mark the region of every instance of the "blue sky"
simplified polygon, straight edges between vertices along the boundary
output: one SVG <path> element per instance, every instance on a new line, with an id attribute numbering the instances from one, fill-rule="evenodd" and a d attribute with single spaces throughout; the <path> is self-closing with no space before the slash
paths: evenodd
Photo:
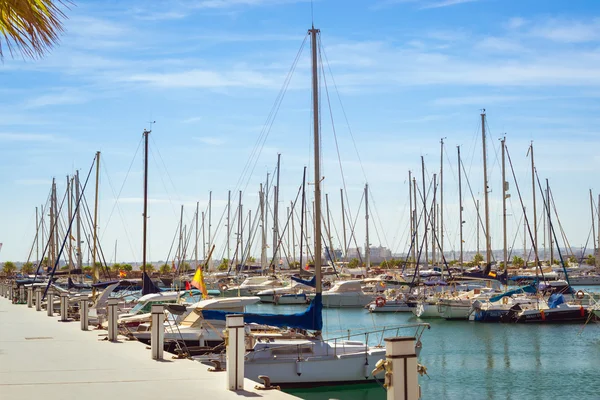
<path id="1" fill-rule="evenodd" d="M 179 218 L 179 206 L 185 205 L 185 225 L 190 225 L 197 200 L 204 211 L 210 189 L 214 200 L 213 231 L 223 211 L 229 189 L 237 199 L 238 182 L 249 159 L 257 166 L 242 180 L 244 211 L 258 209 L 258 184 L 274 169 L 277 153 L 281 153 L 281 209 L 294 199 L 304 166 L 311 164 L 311 115 L 309 47 L 305 47 L 259 157 L 250 158 L 270 112 L 311 23 L 311 2 L 288 0 L 207 0 L 203 1 L 78 1 L 69 11 L 61 44 L 42 60 L 4 59 L 0 77 L 0 181 L 4 184 L 0 220 L 0 260 L 26 260 L 35 232 L 35 207 L 45 203 L 53 176 L 58 180 L 60 198 L 67 175 L 78 169 L 85 175 L 97 150 L 102 151 L 100 235 L 107 259 L 114 259 L 114 242 L 118 241 L 117 260 L 141 261 L 142 156 L 138 149 L 143 129 L 152 126 L 150 168 L 149 259 L 166 260 Z M 322 33 L 327 85 L 352 217 L 356 218 L 364 184 L 369 181 L 372 197 L 371 241 L 401 253 L 406 244 L 407 170 L 420 174 L 420 157 L 424 155 L 428 177 L 439 170 L 440 138 L 445 137 L 445 195 L 446 250 L 458 250 L 456 146 L 460 145 L 475 197 L 482 198 L 480 109 L 487 109 L 491 199 L 491 232 L 494 249 L 502 247 L 499 142 L 504 133 L 528 211 L 532 203 L 526 149 L 533 140 L 539 174 L 550 181 L 561 223 L 572 246 L 585 245 L 590 230 L 589 189 L 598 194 L 600 77 L 600 5 L 594 1 L 429 0 L 333 1 L 314 1 L 314 23 Z M 333 221 L 341 237 L 339 194 L 342 183 L 327 98 L 322 91 L 323 159 L 324 190 L 330 194 Z M 509 246 L 523 247 L 521 210 L 512 178 L 509 211 Z M 473 202 L 465 189 L 465 247 L 475 249 L 475 222 Z M 215 239 L 217 259 L 224 253 L 223 227 Z M 364 243 L 364 217 L 359 216 L 356 233 L 360 247 Z M 92 205 L 93 192 L 86 194 Z"/>

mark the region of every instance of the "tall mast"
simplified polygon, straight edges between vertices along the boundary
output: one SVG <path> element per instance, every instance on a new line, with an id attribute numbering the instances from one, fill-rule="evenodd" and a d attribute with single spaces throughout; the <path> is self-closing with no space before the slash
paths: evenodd
<path id="1" fill-rule="evenodd" d="M 296 245 L 295 228 L 294 207 L 294 202 L 290 202 L 290 209 L 291 215 L 290 213 L 291 223 L 291 233 L 292 237 L 291 241 L 292 245 L 292 262 L 296 262 Z"/>
<path id="2" fill-rule="evenodd" d="M 503 198 L 502 202 L 503 208 L 503 257 L 504 267 L 507 272 L 508 268 L 508 264 L 507 243 L 507 232 L 506 209 L 506 200 L 508 197 L 507 193 L 508 187 L 508 183 L 506 180 L 505 157 L 505 143 L 506 139 L 504 137 L 501 142 L 502 154 L 502 172 L 503 194 Z"/>
<path id="3" fill-rule="evenodd" d="M 419 233 L 417 227 L 417 188 L 416 178 L 413 178 L 412 185 L 413 183 L 413 197 L 414 209 L 413 214 L 414 232 L 415 238 L 413 247 L 415 247 L 419 245 Z M 418 265 L 416 257 L 416 251 L 414 252 L 415 256 L 415 268 L 419 266 Z"/>
<path id="4" fill-rule="evenodd" d="M 303 267 L 303 244 L 304 238 L 306 234 L 305 223 L 306 192 L 305 191 L 306 177 L 306 173 L 307 167 L 305 166 L 303 170 L 302 191 L 301 207 L 300 220 L 300 232 L 299 255 L 299 266 L 301 270 Z M 307 259 L 308 257 L 308 250 L 307 252 Z"/>
<path id="5" fill-rule="evenodd" d="M 201 227 L 202 233 L 202 237 L 203 255 L 203 259 L 205 262 L 206 258 L 206 217 L 205 212 L 202 212 L 202 223 Z"/>
<path id="6" fill-rule="evenodd" d="M 523 258 L 526 266 L 529 259 L 529 256 L 527 250 L 527 221 L 524 217 L 523 226 Z M 524 216 L 526 213 L 526 207 L 523 207 Z"/>
<path id="7" fill-rule="evenodd" d="M 99 279 L 99 273 L 98 269 L 96 265 L 97 247 L 97 219 L 98 213 L 99 191 L 99 185 L 100 163 L 100 150 L 96 154 L 96 181 L 95 202 L 94 213 L 93 236 L 92 258 L 93 276 L 93 282 L 96 283 Z"/>
<path id="8" fill-rule="evenodd" d="M 538 238 L 537 210 L 536 203 L 536 194 L 535 173 L 534 152 L 533 147 L 533 143 L 531 143 L 529 149 L 531 157 L 531 165 L 532 187 L 533 213 L 533 220 L 534 232 L 533 245 L 535 261 L 536 269 L 539 265 Z"/>
<path id="9" fill-rule="evenodd" d="M 77 243 L 76 245 L 77 269 L 82 269 L 82 255 L 81 242 L 82 244 L 81 235 L 81 230 L 80 205 L 79 207 L 80 201 L 80 191 L 79 170 L 77 170 L 75 176 L 75 196 L 76 204 L 78 204 L 76 211 L 76 221 L 77 219 L 76 228 L 76 239 Z"/>
<path id="10" fill-rule="evenodd" d="M 589 191 L 590 202 L 592 222 L 592 233 L 594 252 L 593 251 L 594 256 L 595 256 L 597 252 L 597 243 L 596 238 L 595 223 L 594 202 L 591 188 Z M 598 227 L 599 231 L 600 231 L 600 226 Z"/>
<path id="11" fill-rule="evenodd" d="M 230 238 L 231 232 L 230 217 L 231 211 L 230 213 L 231 207 L 231 192 L 229 189 L 228 193 L 227 214 L 227 258 L 228 262 L 231 262 L 230 249 Z"/>
<path id="12" fill-rule="evenodd" d="M 45 222 L 44 224 L 45 218 L 45 214 L 44 205 L 40 205 L 41 221 L 41 242 L 43 246 L 45 242 Z M 38 255 L 38 263 L 36 267 L 39 268 L 43 260 L 40 260 Z"/>
<path id="13" fill-rule="evenodd" d="M 68 210 L 68 216 L 67 221 L 71 221 L 72 217 L 72 208 L 73 204 L 72 203 L 73 199 L 72 196 L 73 192 L 69 176 L 66 177 L 67 189 L 66 189 L 68 200 L 67 198 Z M 73 263 L 72 252 L 73 248 L 72 247 L 72 241 L 70 237 L 67 239 L 68 247 L 68 257 L 69 277 L 74 265 Z"/>
<path id="14" fill-rule="evenodd" d="M 369 231 L 369 217 L 368 194 L 368 184 L 365 184 L 365 218 L 366 238 L 365 249 L 366 267 L 366 271 L 369 271 L 371 264 L 370 250 Z"/>
<path id="15" fill-rule="evenodd" d="M 212 222 L 212 191 L 210 191 L 209 194 L 208 213 L 208 240 L 209 250 L 212 246 L 211 228 Z"/>
<path id="16" fill-rule="evenodd" d="M 332 258 L 332 261 L 335 260 L 335 256 L 333 246 L 331 227 L 330 218 L 330 212 L 329 205 L 328 194 L 325 195 L 326 199 L 326 204 L 327 226 L 327 231 L 329 250 L 330 257 Z"/>
<path id="17" fill-rule="evenodd" d="M 341 203 L 342 220 L 343 238 L 343 242 L 344 240 L 342 251 L 343 249 L 343 260 L 347 262 L 347 243 L 346 230 L 345 211 L 344 200 L 343 189 L 340 189 Z"/>
<path id="18" fill-rule="evenodd" d="M 264 271 L 267 266 L 267 257 L 266 250 L 267 246 L 266 242 L 265 219 L 265 210 L 264 197 L 263 186 L 261 182 L 260 187 L 259 197 L 260 201 L 260 207 L 261 229 L 261 270 Z"/>
<path id="19" fill-rule="evenodd" d="M 460 261 L 461 270 L 463 269 L 464 255 L 463 251 L 464 247 L 463 234 L 463 227 L 464 223 L 463 216 L 462 193 L 462 180 L 461 165 L 460 146 L 457 146 L 458 160 L 458 179 L 459 201 L 459 220 L 460 252 L 459 263 Z"/>
<path id="20" fill-rule="evenodd" d="M 148 138 L 151 131 L 145 129 L 143 133 L 144 139 L 144 192 L 143 215 L 143 242 L 142 265 L 142 271 L 145 275 L 146 267 L 147 240 L 147 220 L 148 218 L 147 213 L 148 181 L 148 158 L 149 154 L 148 149 Z M 142 278 L 142 292 L 144 292 L 144 281 Z"/>
<path id="21" fill-rule="evenodd" d="M 239 260 L 243 262 L 243 258 L 242 254 L 243 250 L 243 221 L 242 198 L 242 192 L 240 189 L 239 193 L 239 197 L 238 218 L 238 239 L 239 245 L 238 256 L 241 256 Z M 240 272 L 243 267 L 244 266 L 240 266 Z M 237 269 L 237 264 L 236 267 Z"/>
<path id="22" fill-rule="evenodd" d="M 422 176 L 423 198 L 423 206 L 424 236 L 425 258 L 425 268 L 428 268 L 429 262 L 428 249 L 429 251 L 428 244 L 428 239 L 427 232 L 428 228 L 427 217 L 427 205 L 426 203 L 427 191 L 425 183 L 425 175 L 424 158 L 425 157 L 421 156 L 422 166 Z"/>
<path id="23" fill-rule="evenodd" d="M 314 145 L 314 170 L 315 200 L 315 213 L 314 218 L 315 222 L 314 231 L 314 253 L 316 284 L 316 292 L 319 296 L 322 290 L 321 279 L 321 268 L 322 264 L 321 255 L 321 188 L 320 184 L 321 180 L 320 165 L 320 143 L 319 124 L 318 83 L 317 48 L 317 35 L 320 31 L 313 26 L 309 31 L 311 35 L 312 49 L 312 89 L 313 111 Z"/>
<path id="24" fill-rule="evenodd" d="M 194 253 L 195 263 L 195 268 L 199 267 L 198 266 L 198 250 L 199 226 L 199 202 L 197 202 L 197 204 L 195 216 L 195 245 L 194 249 L 195 255 Z"/>
<path id="25" fill-rule="evenodd" d="M 36 246 L 36 264 L 40 265 L 39 264 L 39 235 L 40 225 L 38 211 L 38 207 L 36 207 L 36 234 L 35 238 Z M 593 213 L 592 216 L 593 218 Z"/>
<path id="26" fill-rule="evenodd" d="M 437 244 L 436 239 L 436 229 L 437 223 L 436 219 L 437 189 L 437 174 L 433 174 L 433 192 L 432 211 L 430 216 L 431 220 L 431 235 L 432 257 L 431 261 L 433 266 L 435 266 L 436 260 L 436 250 Z"/>
<path id="27" fill-rule="evenodd" d="M 482 134 L 483 152 L 483 164 L 484 180 L 485 222 L 486 255 L 486 271 L 490 268 L 491 264 L 491 245 L 490 241 L 489 218 L 488 180 L 487 171 L 487 154 L 486 143 L 485 120 L 485 108 L 481 115 Z"/>
<path id="28" fill-rule="evenodd" d="M 277 264 L 279 258 L 277 255 L 279 247 L 278 245 L 279 239 L 279 231 L 278 233 L 279 222 L 278 213 L 279 205 L 280 169 L 280 161 L 281 155 L 282 154 L 278 153 L 277 158 L 277 164 L 276 185 L 274 188 L 274 202 L 273 237 L 273 258 Z"/>
<path id="29" fill-rule="evenodd" d="M 551 210 L 550 199 L 550 192 L 548 179 L 546 179 L 546 200 L 548 220 L 548 227 L 549 243 L 550 257 L 549 266 L 553 265 L 553 260 L 554 262 L 553 255 L 553 244 L 552 225 L 550 221 Z M 555 244 L 558 246 L 558 243 Z"/>
<path id="30" fill-rule="evenodd" d="M 293 247 L 292 237 L 291 239 L 293 228 L 293 219 L 291 222 L 291 229 L 287 228 L 287 254 L 288 260 L 291 253 L 290 245 L 291 243 Z M 290 213 L 291 208 L 287 206 L 286 210 L 287 220 L 288 222 L 285 224 L 289 224 L 292 217 Z"/>
<path id="31" fill-rule="evenodd" d="M 51 191 L 50 204 L 50 215 L 49 213 L 50 221 L 50 226 L 49 239 L 50 243 L 49 247 L 50 247 L 49 261 L 50 261 L 48 266 L 54 266 L 56 262 L 55 255 L 55 243 L 54 245 L 55 237 L 55 216 L 54 218 L 55 212 L 54 204 L 55 188 L 55 178 L 53 178 Z"/>
<path id="32" fill-rule="evenodd" d="M 443 137 L 440 141 L 441 147 L 440 145 L 441 150 L 440 159 L 440 175 L 439 179 L 440 183 L 440 201 L 439 205 L 440 213 L 439 212 L 440 219 L 438 224 L 440 233 L 440 258 L 442 270 L 442 274 L 443 276 L 444 260 L 444 236 L 443 213 L 443 165 L 444 143 Z"/>
<path id="33" fill-rule="evenodd" d="M 597 228 L 598 236 L 598 248 L 595 254 L 596 268 L 600 270 L 600 193 L 598 196 L 597 217 L 598 215 L 598 230 Z"/>
<path id="34" fill-rule="evenodd" d="M 476 204 L 477 222 L 476 239 L 476 243 L 477 251 L 476 249 L 477 254 L 480 254 L 480 220 L 481 222 L 480 213 L 480 203 L 479 199 L 477 199 Z"/>
<path id="35" fill-rule="evenodd" d="M 185 206 L 181 205 L 180 212 L 180 221 L 179 226 L 180 230 L 179 241 L 179 251 L 178 249 L 179 257 L 179 268 L 181 268 L 183 264 L 183 260 L 185 256 L 183 246 L 184 248 L 184 242 L 183 221 L 183 212 L 184 207 Z"/>
<path id="36" fill-rule="evenodd" d="M 414 229 L 413 212 L 412 189 L 412 181 L 411 172 L 409 169 L 408 173 L 409 203 L 409 211 L 410 215 L 409 216 L 410 236 L 411 244 L 410 243 L 412 259 L 416 261 L 415 254 L 415 250 L 416 244 L 414 241 Z"/>

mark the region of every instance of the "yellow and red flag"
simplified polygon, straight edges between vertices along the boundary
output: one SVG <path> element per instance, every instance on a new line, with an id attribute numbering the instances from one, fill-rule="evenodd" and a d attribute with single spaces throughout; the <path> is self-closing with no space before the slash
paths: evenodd
<path id="1" fill-rule="evenodd" d="M 190 284 L 202 292 L 202 298 L 204 299 L 208 298 L 208 295 L 206 287 L 204 282 L 203 275 L 202 267 L 198 266 L 195 274 Z"/>

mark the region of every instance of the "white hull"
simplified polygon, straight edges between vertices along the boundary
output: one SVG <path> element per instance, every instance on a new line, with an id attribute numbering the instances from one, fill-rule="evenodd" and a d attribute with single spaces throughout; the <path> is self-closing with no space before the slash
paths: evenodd
<path id="1" fill-rule="evenodd" d="M 412 312 L 415 307 L 410 306 L 403 301 L 388 301 L 385 305 L 379 306 L 374 303 L 369 304 L 368 307 L 369 312 L 375 313 L 392 312 Z"/>
<path id="2" fill-rule="evenodd" d="M 275 304 L 280 305 L 306 304 L 308 302 L 307 297 L 305 294 L 287 294 L 285 295 L 277 296 L 276 295 L 274 300 Z"/>
<path id="3" fill-rule="evenodd" d="M 412 310 L 415 315 L 419 318 L 423 319 L 434 318 L 441 318 L 438 308 L 437 304 L 431 303 L 419 302 L 416 307 Z"/>
<path id="4" fill-rule="evenodd" d="M 572 285 L 600 285 L 600 276 L 595 275 L 591 275 L 589 276 L 569 276 L 569 283 Z"/>
<path id="5" fill-rule="evenodd" d="M 385 357 L 385 349 L 375 349 L 368 352 L 366 365 L 364 352 L 348 354 L 311 357 L 301 361 L 293 359 L 284 359 L 248 360 L 245 364 L 245 376 L 250 379 L 259 382 L 258 375 L 268 375 L 273 384 L 286 385 L 327 385 L 357 382 L 364 382 L 375 379 L 370 373 L 374 369 L 377 362 Z M 382 375 L 377 377 L 382 380 Z"/>
<path id="6" fill-rule="evenodd" d="M 330 293 L 324 292 L 322 295 L 323 307 L 328 308 L 363 308 L 372 301 L 373 301 L 374 297 L 373 295 L 367 295 L 363 293 L 359 292 L 350 292 Z"/>
<path id="7" fill-rule="evenodd" d="M 459 301 L 450 300 L 452 301 L 443 301 L 443 300 L 438 303 L 438 312 L 441 317 L 447 319 L 468 319 L 471 312 L 471 302 L 466 300 L 464 301 L 457 300 Z"/>

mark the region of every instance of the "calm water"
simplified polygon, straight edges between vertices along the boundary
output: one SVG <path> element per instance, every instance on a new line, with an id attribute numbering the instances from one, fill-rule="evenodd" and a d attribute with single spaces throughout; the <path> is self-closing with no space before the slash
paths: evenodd
<path id="1" fill-rule="evenodd" d="M 595 384 L 600 368 L 600 324 L 590 323 L 582 331 L 583 325 L 543 325 L 487 324 L 463 321 L 427 320 L 431 325 L 431 329 L 425 332 L 422 337 L 423 347 L 419 361 L 427 367 L 429 376 L 419 378 L 424 399 L 540 399 L 557 398 L 600 399 L 600 391 Z M 361 309 L 326 309 L 324 313 L 324 333 L 328 338 L 346 335 L 349 328 L 353 332 L 379 329 L 407 323 L 422 322 L 409 313 L 389 313 L 373 314 Z M 329 389 L 289 391 L 302 399 L 318 400 L 336 399 L 345 400 L 385 400 L 385 392 L 377 384 L 356 387 Z M 247 311 L 274 312 L 297 312 L 303 307 L 289 306 L 275 306 L 260 304 L 252 307 Z M 368 342 L 373 345 L 379 343 L 382 338 L 371 335 Z M 401 335 L 411 335 L 415 330 L 405 330 Z"/>

